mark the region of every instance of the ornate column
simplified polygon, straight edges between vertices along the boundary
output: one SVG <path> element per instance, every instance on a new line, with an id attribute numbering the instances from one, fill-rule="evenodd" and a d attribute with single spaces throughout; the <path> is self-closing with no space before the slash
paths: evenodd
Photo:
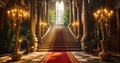
<path id="1" fill-rule="evenodd" d="M 41 12 L 42 14 L 41 9 L 41 2 L 39 2 L 39 4 L 37 6 L 38 11 L 37 12 L 37 17 L 38 15 L 37 20 L 37 24 L 36 22 L 37 26 L 37 32 L 36 30 L 37 34 L 38 42 L 39 44 L 41 40 L 41 28 L 40 23 L 41 25 L 40 21 L 41 23 Z"/>
<path id="2" fill-rule="evenodd" d="M 88 8 L 88 0 L 82 0 L 82 17 L 83 29 L 83 35 L 81 39 L 81 44 L 83 51 L 84 49 L 84 41 L 86 37 L 88 32 L 87 25 L 87 16 L 88 12 L 87 14 L 88 10 L 87 12 Z"/>
<path id="3" fill-rule="evenodd" d="M 77 36 L 76 36 L 78 44 L 81 46 L 80 37 L 81 39 L 81 1 L 80 0 L 76 0 L 76 11 L 77 9 L 76 14 L 76 18 L 77 16 L 76 21 L 77 29 L 76 33 L 77 31 Z"/>
<path id="4" fill-rule="evenodd" d="M 40 1 L 38 7 L 39 5 L 39 25 L 38 29 L 39 27 L 38 32 L 38 39 L 39 43 L 41 43 L 42 31 L 43 30 L 42 27 L 43 13 L 43 4 L 42 6 L 43 1 Z"/>
<path id="5" fill-rule="evenodd" d="M 78 28 L 77 32 L 78 32 L 77 38 L 80 42 L 81 34 L 80 36 L 81 31 L 80 27 L 81 29 L 81 3 L 80 2 L 78 3 L 77 1 L 77 16 Z"/>
<path id="6" fill-rule="evenodd" d="M 73 31 L 74 35 L 76 36 L 77 32 L 76 34 L 76 5 L 75 0 L 73 0 L 72 4 L 73 4 L 72 10 L 73 12 L 73 17 L 72 15 L 73 19 L 72 23 Z"/>
<path id="7" fill-rule="evenodd" d="M 117 8 L 116 12 L 116 16 L 117 24 L 117 35 L 118 33 L 117 38 L 119 38 L 120 36 L 120 17 L 119 19 L 120 14 L 119 16 L 120 11 L 119 13 Z M 117 40 L 120 41 L 120 39 Z M 120 47 L 119 45 L 118 49 Z"/>
<path id="8" fill-rule="evenodd" d="M 41 28 L 40 26 L 41 31 L 40 29 L 41 33 L 41 38 L 43 35 L 43 27 L 42 23 L 44 20 L 44 0 L 42 0 L 41 3 L 41 13 L 40 11 L 41 15 L 40 13 L 41 17 L 40 20 L 40 24 Z"/>
<path id="9" fill-rule="evenodd" d="M 48 24 L 48 10 L 49 0 L 46 0 L 46 21 Z"/>
<path id="10" fill-rule="evenodd" d="M 30 0 L 31 4 L 30 8 L 31 7 L 30 9 L 30 13 L 31 25 L 31 30 L 30 30 L 32 34 L 35 34 L 35 28 L 36 22 L 35 17 L 36 19 L 35 15 L 36 11 L 36 0 L 32 0 L 31 1 Z"/>
<path id="11" fill-rule="evenodd" d="M 45 25 L 45 34 L 47 31 L 49 26 L 48 23 L 49 23 L 48 20 L 48 6 L 49 0 L 46 0 L 46 5 L 45 3 L 46 7 L 46 13 L 45 11 L 46 16 L 46 20 L 45 18 L 46 22 L 44 22 L 48 25 Z"/>
<path id="12" fill-rule="evenodd" d="M 113 14 L 117 17 L 112 18 L 110 23 L 110 27 L 111 37 L 111 42 L 112 46 L 111 44 L 112 49 L 115 49 L 116 51 L 120 51 L 120 45 L 119 47 L 120 42 L 120 38 L 119 40 L 120 34 L 120 1 L 117 2 L 117 0 L 114 2 L 115 14 Z M 117 21 L 114 21 L 115 20 Z M 113 25 L 113 23 L 114 23 L 114 24 Z M 114 31 L 114 29 L 115 29 L 115 30 Z"/>
<path id="13" fill-rule="evenodd" d="M 43 6 L 42 9 L 43 7 L 42 12 L 43 12 L 42 17 L 43 18 L 41 23 L 42 29 L 42 37 L 45 33 L 45 28 L 44 24 L 46 21 L 46 0 L 43 0 L 43 4 L 42 2 Z"/>
<path id="14" fill-rule="evenodd" d="M 78 11 L 76 5 L 76 1 L 75 3 L 75 7 L 74 16 L 75 28 L 75 35 L 77 38 L 78 32 L 78 25 L 77 22 L 78 24 L 77 19 L 77 15 Z"/>
<path id="15" fill-rule="evenodd" d="M 35 16 L 36 12 L 36 0 L 31 0 L 30 3 L 30 15 L 31 25 L 31 29 L 30 30 L 32 39 L 31 40 L 31 44 L 32 46 L 30 48 L 31 53 L 32 52 L 36 51 L 37 47 L 37 39 L 35 34 L 36 26 L 36 14 Z"/>
<path id="16" fill-rule="evenodd" d="M 73 19 L 72 7 L 72 0 L 69 0 L 69 4 L 70 10 L 70 16 L 69 20 L 70 19 L 69 25 L 71 28 L 71 26 Z"/>
<path id="17" fill-rule="evenodd" d="M 44 16 L 44 21 L 47 22 L 46 19 L 47 21 L 47 1 L 45 0 L 44 3 L 44 14 L 45 18 Z"/>

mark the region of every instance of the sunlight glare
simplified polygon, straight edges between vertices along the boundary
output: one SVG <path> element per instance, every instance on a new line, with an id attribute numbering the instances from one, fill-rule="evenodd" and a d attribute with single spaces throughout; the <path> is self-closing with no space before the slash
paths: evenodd
<path id="1" fill-rule="evenodd" d="M 57 0 L 56 5 L 56 24 L 63 24 L 63 19 L 64 7 L 64 2 L 63 1 L 59 2 Z"/>

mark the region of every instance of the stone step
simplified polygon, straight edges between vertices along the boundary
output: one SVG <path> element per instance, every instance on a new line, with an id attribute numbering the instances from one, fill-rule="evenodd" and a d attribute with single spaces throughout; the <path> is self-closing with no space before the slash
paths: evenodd
<path id="1" fill-rule="evenodd" d="M 83 51 L 80 49 L 75 49 L 65 50 L 61 50 L 55 49 L 57 50 L 47 49 L 39 49 L 36 51 L 40 52 L 44 52 L 55 51 Z"/>
<path id="2" fill-rule="evenodd" d="M 74 48 L 79 47 L 81 46 L 64 46 L 58 45 L 56 46 L 50 46 L 51 47 L 76 47 Z M 43 46 L 42 47 L 46 47 L 47 47 L 50 45 L 45 45 Z M 40 48 L 41 46 L 37 46 Z"/>
<path id="3" fill-rule="evenodd" d="M 53 50 L 53 48 L 44 48 L 38 49 L 36 50 L 40 52 L 41 51 L 80 51 L 83 49 L 79 48 L 68 48 L 66 49 L 59 47 L 57 48 L 56 48 Z"/>

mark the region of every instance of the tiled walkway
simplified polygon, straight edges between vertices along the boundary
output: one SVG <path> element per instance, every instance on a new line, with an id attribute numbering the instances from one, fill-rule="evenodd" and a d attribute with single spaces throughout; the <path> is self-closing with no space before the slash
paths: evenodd
<path id="1" fill-rule="evenodd" d="M 99 57 L 92 54 L 86 53 L 82 51 L 75 51 L 77 52 L 73 51 L 75 52 L 71 52 L 77 60 L 81 63 L 120 63 L 120 57 L 112 57 L 110 61 L 103 61 L 99 60 Z M 27 55 L 23 55 L 21 60 L 19 61 L 11 61 L 11 59 L 9 55 L 10 54 L 5 55 L 1 57 L 0 58 L 0 63 L 39 63 L 40 61 L 48 52 L 34 52 L 32 53 L 31 53 Z"/>
<path id="2" fill-rule="evenodd" d="M 33 52 L 35 53 L 31 53 L 27 55 L 23 55 L 21 60 L 19 61 L 11 61 L 11 57 L 10 59 L 9 55 L 3 56 L 4 57 L 0 57 L 0 59 L 2 62 L 0 63 L 4 62 L 9 63 L 39 63 L 40 61 L 48 52 Z M 81 51 L 77 51 L 79 52 L 71 52 L 80 63 L 82 63 L 80 62 L 84 63 L 90 60 L 90 61 L 93 60 L 94 62 L 96 62 L 94 61 L 99 59 L 99 57 L 89 54 L 86 53 Z M 98 60 L 97 63 L 99 63 Z"/>

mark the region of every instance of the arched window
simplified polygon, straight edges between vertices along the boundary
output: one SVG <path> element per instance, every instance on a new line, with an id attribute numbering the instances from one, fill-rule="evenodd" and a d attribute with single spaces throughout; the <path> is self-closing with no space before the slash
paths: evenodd
<path id="1" fill-rule="evenodd" d="M 63 24 L 63 17 L 64 9 L 64 5 L 63 1 L 59 2 L 57 0 L 56 5 L 56 24 Z"/>

